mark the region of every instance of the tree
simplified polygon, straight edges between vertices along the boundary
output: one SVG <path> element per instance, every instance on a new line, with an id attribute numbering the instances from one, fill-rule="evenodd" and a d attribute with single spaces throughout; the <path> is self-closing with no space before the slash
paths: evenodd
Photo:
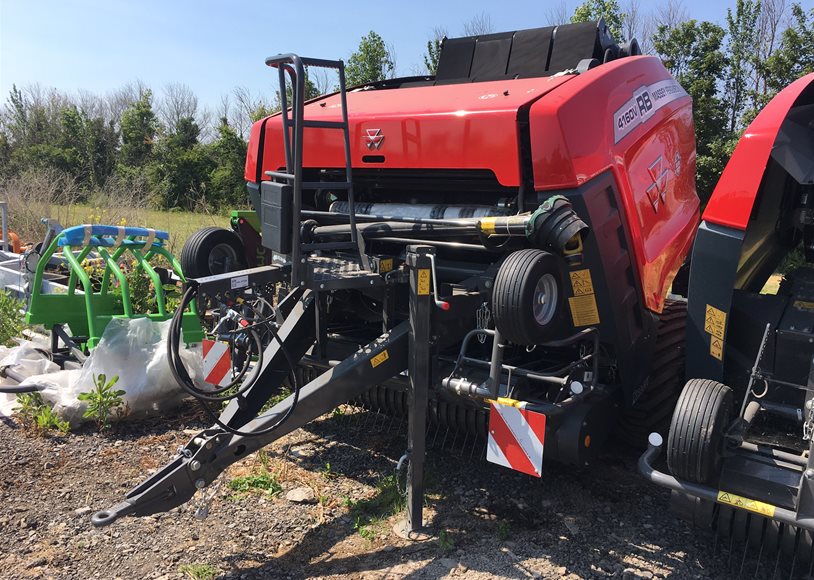
<path id="1" fill-rule="evenodd" d="M 246 142 L 239 136 L 235 129 L 228 124 L 228 120 L 224 116 L 218 127 L 218 137 L 210 146 L 211 156 L 215 166 L 210 175 L 209 198 L 213 201 L 225 204 L 233 203 L 237 200 L 243 199 L 245 195 L 245 186 L 244 171 L 247 148 Z"/>
<path id="2" fill-rule="evenodd" d="M 482 12 L 474 17 L 464 23 L 464 36 L 476 36 L 488 34 L 494 30 L 491 18 L 486 12 Z"/>
<path id="3" fill-rule="evenodd" d="M 688 20 L 672 28 L 660 24 L 654 37 L 654 48 L 666 66 L 693 99 L 693 110 L 696 132 L 697 154 L 697 188 L 699 195 L 704 202 L 708 199 L 731 151 L 731 138 L 727 130 L 727 119 L 724 106 L 718 95 L 718 82 L 726 67 L 726 60 L 722 49 L 725 32 L 718 24 Z"/>
<path id="4" fill-rule="evenodd" d="M 383 39 L 375 31 L 371 31 L 361 39 L 358 49 L 351 54 L 345 67 L 346 81 L 348 86 L 357 86 L 383 80 L 390 77 L 394 71 L 395 65 Z"/>
<path id="5" fill-rule="evenodd" d="M 725 73 L 725 103 L 728 114 L 728 129 L 733 132 L 740 124 L 746 111 L 749 88 L 748 82 L 753 72 L 755 48 L 757 44 L 757 23 L 760 12 L 760 2 L 752 0 L 736 0 L 736 7 L 734 13 L 728 8 L 726 20 L 727 24 L 728 42 L 727 53 L 728 61 Z"/>
<path id="6" fill-rule="evenodd" d="M 140 94 L 138 99 L 122 112 L 121 119 L 121 132 L 122 144 L 119 159 L 119 164 L 131 168 L 137 168 L 145 166 L 150 160 L 156 135 L 158 130 L 158 122 L 152 107 L 152 92 L 147 88 Z"/>
<path id="7" fill-rule="evenodd" d="M 201 130 L 192 117 L 183 117 L 177 123 L 176 132 L 161 139 L 154 153 L 154 159 L 148 169 L 149 176 L 154 193 L 154 205 L 166 209 L 180 207 L 186 209 L 193 209 L 199 197 L 206 193 L 209 175 L 214 167 L 206 147 L 197 141 Z"/>
<path id="8" fill-rule="evenodd" d="M 791 23 L 782 33 L 779 46 L 765 61 L 765 76 L 767 93 L 764 97 L 765 101 L 789 84 L 804 75 L 814 71 L 814 7 L 807 14 L 800 4 L 794 3 L 791 9 Z"/>
<path id="9" fill-rule="evenodd" d="M 576 8 L 570 22 L 584 22 L 597 20 L 603 18 L 612 36 L 617 39 L 621 38 L 623 27 L 624 15 L 622 14 L 617 0 L 585 0 L 585 2 Z"/>
<path id="10" fill-rule="evenodd" d="M 426 53 L 423 58 L 427 74 L 432 75 L 436 75 L 438 64 L 440 57 L 443 40 L 447 37 L 447 30 L 441 27 L 437 27 L 433 29 L 432 37 L 427 42 L 426 49 Z"/>

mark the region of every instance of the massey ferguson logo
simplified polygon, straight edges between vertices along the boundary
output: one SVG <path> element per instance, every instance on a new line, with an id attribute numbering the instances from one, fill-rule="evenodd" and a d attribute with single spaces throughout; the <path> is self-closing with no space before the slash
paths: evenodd
<path id="1" fill-rule="evenodd" d="M 370 150 L 378 150 L 381 146 L 384 139 L 384 135 L 382 135 L 380 129 L 367 129 L 365 138 L 367 147 Z"/>
<path id="2" fill-rule="evenodd" d="M 664 203 L 667 190 L 667 184 L 670 167 L 664 161 L 661 155 L 648 167 L 649 174 L 652 180 L 652 184 L 647 188 L 646 192 L 652 204 L 654 211 L 658 212 L 660 203 Z"/>

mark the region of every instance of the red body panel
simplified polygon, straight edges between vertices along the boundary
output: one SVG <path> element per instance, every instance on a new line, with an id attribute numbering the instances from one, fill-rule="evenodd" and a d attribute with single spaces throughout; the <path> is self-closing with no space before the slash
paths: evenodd
<path id="1" fill-rule="evenodd" d="M 736 147 L 719 180 L 703 215 L 705 221 L 740 230 L 746 230 L 753 206 L 779 130 L 790 109 L 805 88 L 814 81 L 814 72 L 799 79 L 787 87 L 769 102 L 748 127 Z"/>
<path id="2" fill-rule="evenodd" d="M 571 80 L 572 76 L 555 77 L 383 90 L 356 91 L 347 93 L 351 141 L 352 167 L 388 168 L 461 169 L 490 169 L 503 186 L 516 186 L 520 185 L 519 147 L 516 121 L 518 108 Z M 304 167 L 339 168 L 344 166 L 344 150 L 340 131 L 319 129 L 304 129 Z M 262 170 L 275 170 L 284 165 L 280 116 L 273 116 L 266 120 Z M 340 100 L 338 95 L 332 95 L 305 106 L 305 119 L 340 121 Z M 379 130 L 384 137 L 378 149 L 368 149 L 367 130 Z M 246 179 L 256 181 L 254 160 L 247 162 Z M 362 158 L 368 155 L 384 156 L 384 162 L 366 163 Z"/>
<path id="3" fill-rule="evenodd" d="M 690 98 L 685 95 L 672 99 L 656 110 L 646 122 L 634 127 L 617 141 L 614 128 L 618 113 L 642 87 L 672 81 L 670 76 L 656 57 L 635 57 L 615 61 L 581 74 L 566 86 L 534 104 L 530 112 L 532 150 L 536 190 L 578 187 L 604 171 L 613 170 L 619 188 L 647 308 L 661 312 L 672 279 L 688 253 L 698 223 L 699 203 L 695 189 L 695 141 Z"/>
<path id="4" fill-rule="evenodd" d="M 577 75 L 351 92 L 347 94 L 353 168 L 398 169 L 484 169 L 492 171 L 501 185 L 514 188 L 522 183 L 518 110 L 528 104 L 534 186 L 539 191 L 575 188 L 610 169 L 617 183 L 622 204 L 622 221 L 627 223 L 645 303 L 649 309 L 660 312 L 670 284 L 690 248 L 698 222 L 699 202 L 695 192 L 695 153 L 691 101 L 655 57 L 633 57 L 618 60 Z M 263 123 L 262 170 L 275 170 L 284 166 L 280 116 L 272 116 L 253 125 L 246 168 L 246 180 L 257 181 L 257 148 Z M 340 130 L 306 129 L 304 139 L 304 167 L 339 168 L 345 164 Z M 634 110 L 620 137 L 615 119 L 648 89 L 655 100 L 658 83 L 674 86 L 655 110 L 639 115 Z M 306 105 L 305 119 L 340 120 L 339 95 L 332 95 Z M 378 149 L 369 147 L 368 130 L 379 130 L 384 137 Z M 368 156 L 379 156 L 375 163 Z"/>

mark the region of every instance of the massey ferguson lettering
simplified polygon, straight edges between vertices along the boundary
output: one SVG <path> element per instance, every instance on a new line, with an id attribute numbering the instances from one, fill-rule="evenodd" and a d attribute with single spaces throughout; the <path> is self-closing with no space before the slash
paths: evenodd
<path id="1" fill-rule="evenodd" d="M 671 79 L 644 86 L 634 92 L 633 96 L 613 114 L 614 132 L 614 142 L 618 143 L 638 126 L 646 122 L 662 107 L 674 101 L 688 95 L 676 80 Z"/>

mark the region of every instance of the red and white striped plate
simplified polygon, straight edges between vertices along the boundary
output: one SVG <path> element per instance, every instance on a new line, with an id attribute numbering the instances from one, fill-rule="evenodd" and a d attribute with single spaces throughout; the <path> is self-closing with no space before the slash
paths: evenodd
<path id="1" fill-rule="evenodd" d="M 487 461 L 537 477 L 541 477 L 545 432 L 546 418 L 544 414 L 527 410 L 513 405 L 491 402 L 487 451 Z"/>

